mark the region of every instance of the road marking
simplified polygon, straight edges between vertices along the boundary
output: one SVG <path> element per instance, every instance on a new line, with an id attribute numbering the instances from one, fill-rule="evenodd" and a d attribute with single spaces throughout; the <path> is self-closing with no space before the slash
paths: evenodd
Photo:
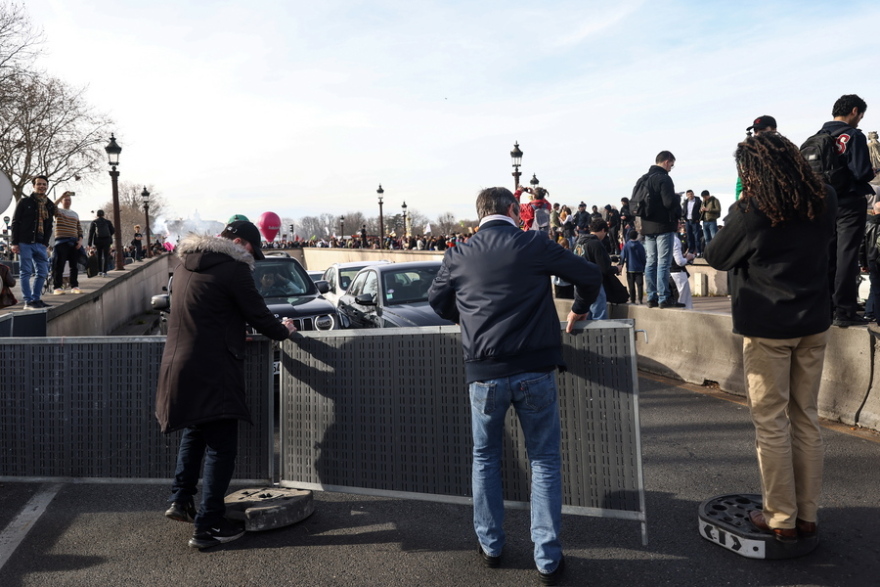
<path id="1" fill-rule="evenodd" d="M 62 487 L 62 484 L 45 485 L 31 498 L 16 517 L 7 526 L 0 534 L 0 570 L 4 566 L 32 528 Z"/>

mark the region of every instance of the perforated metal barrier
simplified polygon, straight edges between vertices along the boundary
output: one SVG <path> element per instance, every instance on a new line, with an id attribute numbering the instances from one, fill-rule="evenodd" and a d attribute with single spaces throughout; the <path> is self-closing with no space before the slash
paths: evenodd
<path id="1" fill-rule="evenodd" d="M 458 327 L 308 333 L 282 345 L 281 391 L 281 484 L 286 486 L 469 504 L 471 493 L 471 445 L 470 408 Z M 568 513 L 639 520 L 645 532 L 645 507 L 638 413 L 638 395 L 633 326 L 630 321 L 604 321 L 591 323 L 572 334 L 563 334 L 567 372 L 558 376 L 562 437 L 564 510 Z M 529 463 L 518 423 L 512 409 L 506 424 L 503 472 L 506 499 L 513 505 L 529 502 Z"/>
<path id="2" fill-rule="evenodd" d="M 168 480 L 173 476 L 180 433 L 162 434 L 154 415 L 156 385 L 165 337 L 91 337 L 87 338 L 0 338 L 0 479 L 88 478 L 93 479 Z M 240 444 L 235 473 L 237 479 L 268 481 L 273 478 L 273 443 L 271 342 L 264 339 L 247 343 L 245 364 L 247 395 L 255 426 L 244 424 L 240 427 Z"/>

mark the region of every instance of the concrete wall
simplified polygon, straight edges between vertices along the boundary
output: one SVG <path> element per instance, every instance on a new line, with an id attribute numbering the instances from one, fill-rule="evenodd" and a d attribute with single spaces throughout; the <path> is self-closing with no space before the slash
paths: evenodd
<path id="1" fill-rule="evenodd" d="M 48 309 L 47 314 L 47 336 L 102 336 L 108 334 L 131 318 L 149 310 L 151 297 L 162 292 L 162 287 L 167 285 L 171 260 L 175 257 L 164 255 L 144 262 L 127 265 L 125 273 L 113 272 L 113 280 L 107 279 L 106 284 L 96 291 L 76 296 L 65 296 L 65 303 Z"/>
<path id="2" fill-rule="evenodd" d="M 742 337 L 732 333 L 732 318 L 728 315 L 696 312 L 678 309 L 651 309 L 641 305 L 611 305 L 611 318 L 634 319 L 637 331 L 636 346 L 639 370 L 700 385 L 716 383 L 721 390 L 741 396 L 746 396 L 742 358 Z M 880 366 L 874 361 L 880 338 L 880 331 L 863 328 L 843 328 L 831 327 L 819 395 L 819 413 L 822 418 L 880 431 L 880 383 L 874 373 L 880 374 Z M 571 306 L 571 300 L 556 300 L 559 320 L 565 320 Z"/>

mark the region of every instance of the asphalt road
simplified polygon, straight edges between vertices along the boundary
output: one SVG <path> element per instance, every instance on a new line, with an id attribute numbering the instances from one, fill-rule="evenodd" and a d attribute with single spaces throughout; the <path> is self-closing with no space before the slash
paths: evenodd
<path id="1" fill-rule="evenodd" d="M 227 545 L 200 552 L 186 546 L 192 527 L 163 518 L 167 488 L 159 485 L 103 484 L 64 484 L 0 570 L 0 586 L 134 586 L 145 585 L 232 586 L 258 585 L 513 586 L 538 584 L 531 558 L 527 511 L 509 511 L 507 522 L 508 541 L 500 570 L 486 569 L 477 560 L 469 507 L 329 493 L 316 493 L 316 514 L 292 527 L 248 535 Z M 812 554 L 800 559 L 765 561 L 748 560 L 700 538 L 697 522 L 698 504 L 708 497 L 728 493 L 760 493 L 751 424 L 745 406 L 666 381 L 642 377 L 640 402 L 647 501 L 649 544 L 642 547 L 638 522 L 565 515 L 563 538 L 568 564 L 565 585 L 690 586 L 880 586 L 880 435 L 857 435 L 844 428 L 826 429 L 825 489 L 820 521 L 821 544 Z M 25 503 L 52 484 L 3 482 L 0 486 L 0 533 L 21 513 Z M 5 544 L 0 536 L 0 562 Z"/>

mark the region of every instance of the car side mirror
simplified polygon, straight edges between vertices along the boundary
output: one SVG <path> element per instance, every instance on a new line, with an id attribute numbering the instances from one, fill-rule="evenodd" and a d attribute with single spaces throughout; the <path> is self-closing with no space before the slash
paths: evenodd
<path id="1" fill-rule="evenodd" d="M 161 294 L 152 296 L 151 301 L 151 307 L 155 310 L 161 311 L 170 312 L 170 296 L 167 294 Z"/>
<path id="2" fill-rule="evenodd" d="M 319 280 L 315 282 L 315 283 L 319 292 L 322 294 L 329 292 L 330 288 L 329 283 L 325 280 Z"/>
<path id="3" fill-rule="evenodd" d="M 376 302 L 372 294 L 363 294 L 356 296 L 355 300 L 359 305 L 370 306 L 375 306 Z"/>

